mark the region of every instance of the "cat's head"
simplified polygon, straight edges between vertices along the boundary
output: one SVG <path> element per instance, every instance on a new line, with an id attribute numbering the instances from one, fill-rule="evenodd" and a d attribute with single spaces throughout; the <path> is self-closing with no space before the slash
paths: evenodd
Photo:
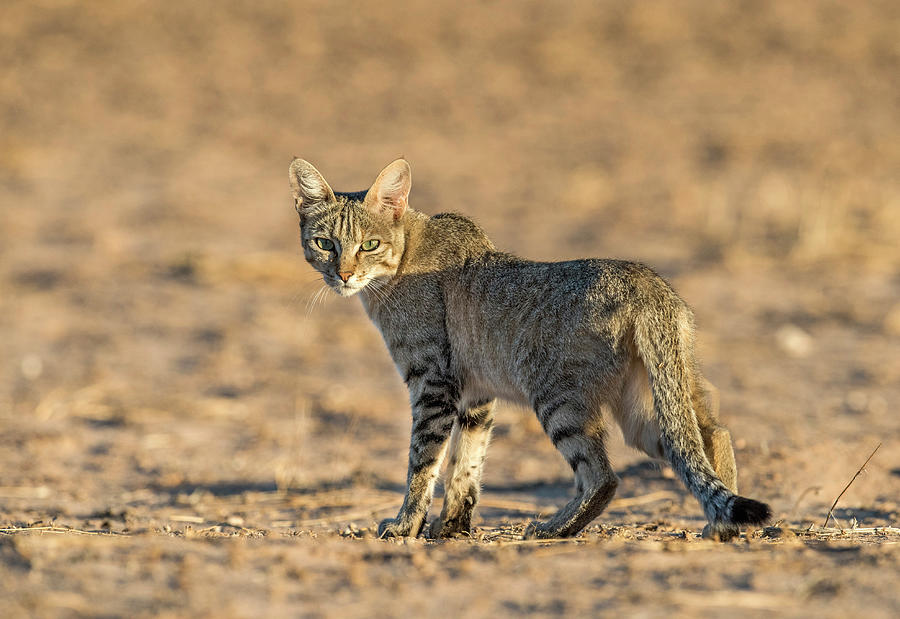
<path id="1" fill-rule="evenodd" d="M 301 240 L 306 260 L 321 273 L 326 284 L 342 296 L 350 296 L 362 290 L 374 280 L 390 278 L 395 274 L 404 250 L 405 240 L 402 220 L 408 206 L 408 198 L 411 186 L 411 171 L 408 163 L 403 158 L 392 162 L 381 172 L 369 190 L 363 194 L 335 194 L 319 172 L 305 160 L 295 158 L 290 165 L 290 181 L 296 209 L 300 217 Z"/>

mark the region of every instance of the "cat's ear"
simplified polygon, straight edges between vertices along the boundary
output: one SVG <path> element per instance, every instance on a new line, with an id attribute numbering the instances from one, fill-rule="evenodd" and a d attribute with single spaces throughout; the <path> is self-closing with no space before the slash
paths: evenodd
<path id="1" fill-rule="evenodd" d="M 367 193 L 365 199 L 365 205 L 372 211 L 383 213 L 390 213 L 395 221 L 399 220 L 408 206 L 408 199 L 411 187 L 411 170 L 407 161 L 403 159 L 397 159 L 383 169 Z"/>
<path id="2" fill-rule="evenodd" d="M 295 158 L 292 162 L 289 169 L 289 176 L 296 209 L 300 211 L 307 209 L 319 203 L 335 200 L 335 195 L 330 187 L 316 168 L 303 159 Z"/>

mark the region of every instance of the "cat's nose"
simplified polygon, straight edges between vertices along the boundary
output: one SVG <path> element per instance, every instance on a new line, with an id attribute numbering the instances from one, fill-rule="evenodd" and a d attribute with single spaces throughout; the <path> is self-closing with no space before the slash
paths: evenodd
<path id="1" fill-rule="evenodd" d="M 342 271 L 344 272 L 339 272 L 338 274 L 342 281 L 346 283 L 348 280 L 353 274 L 353 272 L 347 271 Z"/>

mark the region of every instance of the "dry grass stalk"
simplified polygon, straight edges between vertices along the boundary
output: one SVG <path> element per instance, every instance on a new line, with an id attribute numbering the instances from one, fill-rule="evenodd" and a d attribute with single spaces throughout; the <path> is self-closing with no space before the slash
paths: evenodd
<path id="1" fill-rule="evenodd" d="M 863 464 L 857 471 L 853 477 L 839 494 L 833 503 L 821 528 L 827 527 L 829 520 L 833 517 L 833 512 L 837 504 L 840 499 L 860 474 L 864 471 L 866 466 L 881 446 L 883 443 L 879 443 Z"/>
<path id="2" fill-rule="evenodd" d="M 126 536 L 128 534 L 110 531 L 91 531 L 66 527 L 48 525 L 44 526 L 14 527 L 6 527 L 0 528 L 0 534 L 10 534 L 26 532 L 53 533 L 68 533 L 81 535 L 104 536 Z"/>
<path id="3" fill-rule="evenodd" d="M 800 494 L 789 512 L 789 517 L 794 515 L 797 511 L 802 500 L 810 493 L 814 494 L 818 494 L 822 490 L 822 486 L 810 486 L 803 490 Z M 779 526 L 780 521 L 776 522 L 774 526 Z"/>
<path id="4" fill-rule="evenodd" d="M 867 527 L 845 528 L 822 527 L 807 529 L 790 529 L 795 533 L 799 535 L 808 534 L 812 534 L 816 536 L 825 536 L 829 537 L 847 535 L 853 535 L 857 534 L 864 535 L 876 534 L 889 535 L 900 535 L 900 527 L 885 526 L 883 527 Z"/>

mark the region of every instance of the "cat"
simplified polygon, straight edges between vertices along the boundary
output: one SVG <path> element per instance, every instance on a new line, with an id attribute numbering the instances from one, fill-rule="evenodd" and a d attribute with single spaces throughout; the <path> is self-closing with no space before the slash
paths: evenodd
<path id="1" fill-rule="evenodd" d="M 406 495 L 396 518 L 384 520 L 377 529 L 380 537 L 418 536 L 422 534 L 442 461 L 449 450 L 442 512 L 425 533 L 436 539 L 470 533 L 497 398 L 530 407 L 575 474 L 577 496 L 546 521 L 529 523 L 525 537 L 550 538 L 576 535 L 601 513 L 613 497 L 618 483 L 605 449 L 606 410 L 621 427 L 627 443 L 656 459 L 666 460 L 701 505 L 708 521 L 703 534 L 725 541 L 739 534 L 739 525 L 762 525 L 772 514 L 767 504 L 737 495 L 735 462 L 729 431 L 719 424 L 715 393 L 699 371 L 693 350 L 694 330 L 692 312 L 670 286 L 650 268 L 635 262 L 593 259 L 538 263 L 498 251 L 473 221 L 456 214 L 425 215 L 410 208 L 411 169 L 402 158 L 385 167 L 368 191 L 336 194 L 311 164 L 295 157 L 289 173 L 305 258 L 335 292 L 345 297 L 359 294 L 366 312 L 380 332 L 410 394 L 412 424 Z"/>

